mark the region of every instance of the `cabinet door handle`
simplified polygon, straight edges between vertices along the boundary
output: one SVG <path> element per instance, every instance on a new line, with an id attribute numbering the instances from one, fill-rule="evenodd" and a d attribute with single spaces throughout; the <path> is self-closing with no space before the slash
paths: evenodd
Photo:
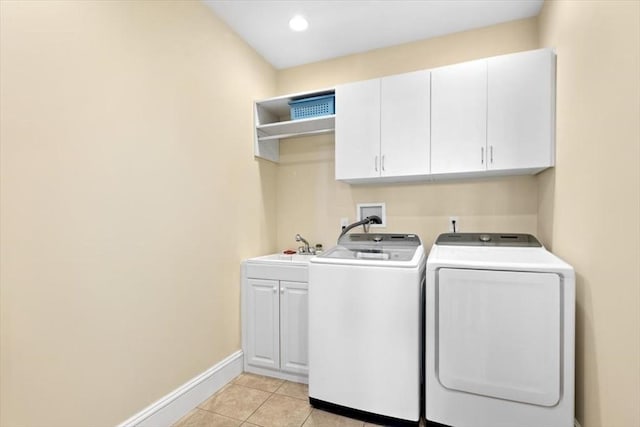
<path id="1" fill-rule="evenodd" d="M 481 164 L 484 164 L 484 147 L 481 147 Z"/>
<path id="2" fill-rule="evenodd" d="M 277 291 L 277 287 L 274 286 L 272 290 L 273 290 L 273 293 L 276 293 Z"/>
<path id="3" fill-rule="evenodd" d="M 493 146 L 490 146 L 490 161 L 493 165 L 494 162 L 493 157 Z"/>
<path id="4" fill-rule="evenodd" d="M 381 166 L 382 171 L 385 171 L 385 155 L 382 155 L 382 159 Z"/>
<path id="5" fill-rule="evenodd" d="M 280 292 L 282 294 L 284 294 L 284 289 L 281 289 Z"/>
<path id="6" fill-rule="evenodd" d="M 375 170 L 377 173 L 378 169 L 378 156 L 375 156 L 374 165 Z"/>

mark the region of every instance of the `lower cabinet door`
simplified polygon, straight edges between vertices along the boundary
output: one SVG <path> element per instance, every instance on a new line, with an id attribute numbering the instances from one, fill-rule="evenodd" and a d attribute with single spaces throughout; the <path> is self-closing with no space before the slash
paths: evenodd
<path id="1" fill-rule="evenodd" d="M 276 280 L 247 279 L 247 350 L 248 364 L 274 369 L 279 369 L 279 296 L 278 289 L 280 283 Z"/>
<path id="2" fill-rule="evenodd" d="M 280 367 L 282 371 L 300 374 L 308 374 L 308 283 L 280 281 L 280 327 L 281 333 L 280 348 L 281 362 Z"/>

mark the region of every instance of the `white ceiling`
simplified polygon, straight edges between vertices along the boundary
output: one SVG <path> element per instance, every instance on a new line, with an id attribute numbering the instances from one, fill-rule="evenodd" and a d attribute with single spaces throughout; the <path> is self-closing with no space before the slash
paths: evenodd
<path id="1" fill-rule="evenodd" d="M 438 36 L 535 16 L 540 12 L 544 0 L 202 0 L 250 45 L 275 67 L 280 69 Z M 288 22 L 296 14 L 303 14 L 309 22 L 309 30 L 297 34 L 289 29 Z"/>

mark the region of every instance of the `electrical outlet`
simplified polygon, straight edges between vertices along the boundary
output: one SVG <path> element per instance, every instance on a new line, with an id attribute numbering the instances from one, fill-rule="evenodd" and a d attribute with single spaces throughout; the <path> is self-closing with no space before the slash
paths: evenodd
<path id="1" fill-rule="evenodd" d="M 459 220 L 457 216 L 451 216 L 449 217 L 448 226 L 449 232 L 460 232 L 460 225 Z M 455 228 L 454 225 L 454 221 L 455 223 Z"/>
<path id="2" fill-rule="evenodd" d="M 340 228 L 343 229 L 349 225 L 349 221 L 348 217 L 343 217 L 341 218 L 340 219 Z"/>

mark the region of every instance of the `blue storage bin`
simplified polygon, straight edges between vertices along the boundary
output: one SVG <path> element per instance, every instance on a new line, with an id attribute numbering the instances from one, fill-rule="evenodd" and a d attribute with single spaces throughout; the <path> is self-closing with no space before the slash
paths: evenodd
<path id="1" fill-rule="evenodd" d="M 328 95 L 319 96 L 290 101 L 289 104 L 291 112 L 291 120 L 296 120 L 322 116 L 335 114 L 335 96 L 332 94 Z"/>

